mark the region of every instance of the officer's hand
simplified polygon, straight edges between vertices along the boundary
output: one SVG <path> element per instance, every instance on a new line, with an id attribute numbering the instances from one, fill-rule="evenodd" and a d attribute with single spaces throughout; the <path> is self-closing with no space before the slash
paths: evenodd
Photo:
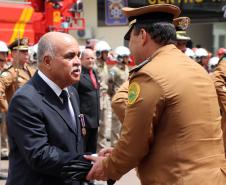
<path id="1" fill-rule="evenodd" d="M 83 156 L 88 160 L 90 160 L 94 162 L 93 166 L 86 177 L 86 180 L 90 181 L 91 180 L 100 180 L 104 181 L 108 180 L 107 176 L 104 171 L 103 166 L 103 164 L 102 163 L 105 158 L 106 157 L 99 157 L 88 155 Z"/>

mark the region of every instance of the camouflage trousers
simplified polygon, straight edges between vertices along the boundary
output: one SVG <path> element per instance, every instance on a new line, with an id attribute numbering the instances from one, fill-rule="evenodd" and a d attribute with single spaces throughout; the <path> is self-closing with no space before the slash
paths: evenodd
<path id="1" fill-rule="evenodd" d="M 1 153 L 1 157 L 5 157 L 8 156 L 9 149 L 8 148 L 8 138 L 7 134 L 6 121 L 6 114 L 4 113 L 0 113 L 1 120 L 0 121 L 1 121 L 0 125 L 0 129 L 1 143 L 0 141 L 1 145 L 0 150 Z"/>
<path id="2" fill-rule="evenodd" d="M 111 146 L 114 147 L 115 147 L 116 143 L 117 144 L 120 134 L 121 126 L 122 124 L 115 113 L 113 111 L 112 114 L 112 118 L 111 133 Z"/>
<path id="3" fill-rule="evenodd" d="M 109 145 L 107 140 L 110 139 L 110 132 L 111 126 L 112 114 L 110 98 L 106 93 L 105 95 L 101 96 L 100 99 L 101 110 L 100 115 L 100 122 L 98 132 L 97 150 L 98 151 L 103 148 L 108 147 Z"/>

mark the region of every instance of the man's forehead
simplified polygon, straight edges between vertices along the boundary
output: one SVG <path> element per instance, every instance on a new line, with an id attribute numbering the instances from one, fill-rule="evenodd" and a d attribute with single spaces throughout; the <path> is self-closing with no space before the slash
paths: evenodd
<path id="1" fill-rule="evenodd" d="M 67 53 L 71 52 L 78 53 L 80 51 L 78 45 L 72 44 L 67 44 L 63 45 L 58 45 L 58 48 L 57 46 L 55 52 L 58 53 L 56 52 L 61 52 L 62 50 L 63 53 Z"/>

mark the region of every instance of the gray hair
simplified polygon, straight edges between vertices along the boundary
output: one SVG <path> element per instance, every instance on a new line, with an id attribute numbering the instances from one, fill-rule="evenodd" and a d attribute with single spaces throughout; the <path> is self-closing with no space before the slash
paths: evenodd
<path id="1" fill-rule="evenodd" d="M 37 62 L 40 63 L 41 63 L 46 55 L 53 57 L 54 57 L 55 51 L 55 49 L 52 42 L 47 37 L 43 36 L 39 41 L 38 45 L 37 58 Z"/>

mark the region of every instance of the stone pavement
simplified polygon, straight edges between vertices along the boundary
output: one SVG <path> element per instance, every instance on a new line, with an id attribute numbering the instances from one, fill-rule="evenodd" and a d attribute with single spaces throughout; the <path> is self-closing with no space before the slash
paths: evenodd
<path id="1" fill-rule="evenodd" d="M 114 184 L 117 185 L 140 185 L 140 183 L 136 175 L 136 174 L 135 170 L 132 170 L 125 175 L 118 181 Z M 7 174 L 8 166 L 8 161 L 6 160 L 2 160 L 1 162 L 0 160 L 1 164 L 1 173 Z M 5 185 L 5 181 L 1 180 L 0 181 L 0 185 Z M 101 183 L 103 185 L 107 185 L 107 183 L 105 182 L 99 182 L 99 181 L 96 183 Z"/>

